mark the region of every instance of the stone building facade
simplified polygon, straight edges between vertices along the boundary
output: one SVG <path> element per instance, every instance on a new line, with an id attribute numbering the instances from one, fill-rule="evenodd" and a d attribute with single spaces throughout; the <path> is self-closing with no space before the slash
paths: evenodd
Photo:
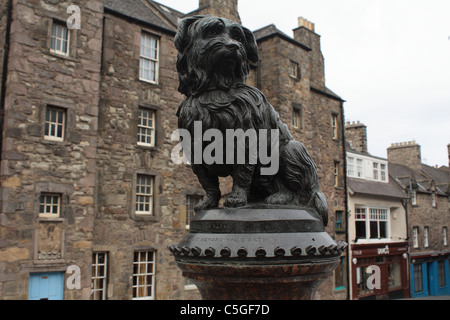
<path id="1" fill-rule="evenodd" d="M 421 156 L 421 146 L 414 141 L 405 142 L 392 144 L 387 150 L 390 174 L 407 196 L 406 208 L 408 217 L 408 232 L 409 236 L 411 297 L 416 297 L 446 295 L 450 294 L 450 251 L 448 231 L 450 224 L 450 173 L 448 167 L 436 168 L 422 163 Z"/>
<path id="2" fill-rule="evenodd" d="M 348 231 L 349 247 L 349 259 L 350 299 L 355 300 L 401 298 L 409 297 L 409 273 L 408 250 L 407 217 L 404 204 L 407 196 L 390 176 L 388 160 L 370 155 L 367 149 L 367 141 L 366 126 L 361 123 L 351 123 L 347 122 L 345 128 L 346 132 L 347 150 Z M 372 274 L 373 265 L 379 269 L 380 279 L 378 288 L 368 286 L 368 279 Z"/>
<path id="3" fill-rule="evenodd" d="M 178 91 L 178 77 L 175 66 L 177 53 L 173 43 L 178 21 L 184 14 L 153 1 L 133 0 L 56 1 L 52 0 L 32 1 L 2 1 L 0 27 L 1 40 L 1 61 L 7 52 L 6 68 L 2 69 L 2 131 L 0 239 L 0 299 L 199 299 L 198 291 L 185 281 L 166 247 L 180 240 L 186 232 L 194 203 L 205 194 L 188 166 L 173 164 L 170 153 L 177 142 L 171 141 L 172 132 L 177 128 L 176 110 L 183 97 Z M 292 39 L 271 25 L 255 32 L 259 44 L 260 63 L 252 67 L 249 84 L 261 89 L 290 128 L 295 138 L 304 143 L 317 165 L 322 189 L 328 200 L 330 221 L 327 231 L 338 240 L 345 240 L 345 221 L 337 221 L 335 213 L 345 212 L 343 100 L 325 86 L 323 57 L 320 50 L 320 36 L 315 33 L 313 24 L 301 18 Z M 327 280 L 318 290 L 316 299 L 346 299 L 347 291 L 342 275 L 346 267 L 342 265 L 338 276 Z M 238 20 L 237 1 L 201 1 L 195 14 L 211 13 Z M 69 29 L 66 20 L 72 16 L 81 20 L 80 29 Z M 41 291 L 50 280 L 55 290 L 51 293 Z M 80 13 L 66 10 L 71 5 L 77 5 Z"/>

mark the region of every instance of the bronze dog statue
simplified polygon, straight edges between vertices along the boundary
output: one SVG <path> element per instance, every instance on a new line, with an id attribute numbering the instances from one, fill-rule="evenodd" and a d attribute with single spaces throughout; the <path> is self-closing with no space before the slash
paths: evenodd
<path id="1" fill-rule="evenodd" d="M 174 45 L 178 51 L 177 67 L 180 82 L 179 91 L 187 97 L 181 104 L 177 113 L 179 128 L 187 130 L 193 135 L 195 122 L 201 122 L 203 132 L 209 129 L 216 129 L 223 133 L 230 129 L 278 130 L 279 134 L 278 149 L 272 147 L 271 153 L 275 152 L 279 160 L 279 170 L 273 175 L 264 175 L 260 173 L 264 166 L 258 157 L 256 163 L 249 162 L 229 164 L 223 161 L 215 164 L 199 163 L 191 163 L 192 169 L 206 193 L 206 198 L 195 207 L 196 211 L 217 207 L 221 196 L 219 185 L 219 177 L 233 176 L 233 190 L 224 203 L 224 207 L 241 207 L 250 202 L 264 202 L 268 204 L 314 208 L 325 226 L 328 222 L 328 209 L 325 196 L 321 193 L 315 164 L 302 144 L 293 139 L 287 127 L 280 119 L 278 114 L 260 91 L 245 84 L 250 69 L 249 61 L 258 62 L 257 44 L 253 32 L 230 20 L 211 16 L 192 16 L 180 21 Z M 268 146 L 273 146 L 273 142 L 269 136 Z M 202 149 L 206 148 L 209 143 L 203 142 Z M 247 142 L 245 147 L 248 152 L 249 146 Z M 225 141 L 228 145 L 235 141 Z"/>

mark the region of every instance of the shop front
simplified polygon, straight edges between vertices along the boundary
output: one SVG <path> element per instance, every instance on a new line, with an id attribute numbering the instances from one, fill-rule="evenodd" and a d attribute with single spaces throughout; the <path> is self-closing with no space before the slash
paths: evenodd
<path id="1" fill-rule="evenodd" d="M 352 300 L 375 299 L 396 299 L 409 297 L 408 264 L 408 254 L 407 250 L 408 246 L 408 242 L 400 242 L 396 243 L 359 244 L 351 245 L 351 274 Z"/>
<path id="2" fill-rule="evenodd" d="M 432 296 L 450 295 L 450 252 L 435 252 L 427 254 L 419 254 L 411 255 L 410 273 L 411 275 L 411 297 L 416 298 Z"/>

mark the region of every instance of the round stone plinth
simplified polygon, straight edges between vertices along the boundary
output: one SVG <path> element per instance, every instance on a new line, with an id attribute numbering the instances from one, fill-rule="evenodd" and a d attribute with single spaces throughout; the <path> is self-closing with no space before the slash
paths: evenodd
<path id="1" fill-rule="evenodd" d="M 232 209 L 228 208 L 205 210 L 196 215 L 190 225 L 190 232 L 179 244 L 168 246 L 184 276 L 191 279 L 198 287 L 203 299 L 207 300 L 226 299 L 266 300 L 273 299 L 311 299 L 319 283 L 330 275 L 338 265 L 340 256 L 347 246 L 345 242 L 336 242 L 329 236 L 316 212 L 308 208 L 297 208 L 262 205 L 253 205 L 240 208 Z"/>

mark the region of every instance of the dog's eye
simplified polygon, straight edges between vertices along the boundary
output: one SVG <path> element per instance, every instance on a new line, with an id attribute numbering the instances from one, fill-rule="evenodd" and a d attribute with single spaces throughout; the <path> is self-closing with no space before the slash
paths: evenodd
<path id="1" fill-rule="evenodd" d="M 217 28 L 211 28 L 207 30 L 206 33 L 207 36 L 216 36 L 220 34 L 220 30 Z"/>

